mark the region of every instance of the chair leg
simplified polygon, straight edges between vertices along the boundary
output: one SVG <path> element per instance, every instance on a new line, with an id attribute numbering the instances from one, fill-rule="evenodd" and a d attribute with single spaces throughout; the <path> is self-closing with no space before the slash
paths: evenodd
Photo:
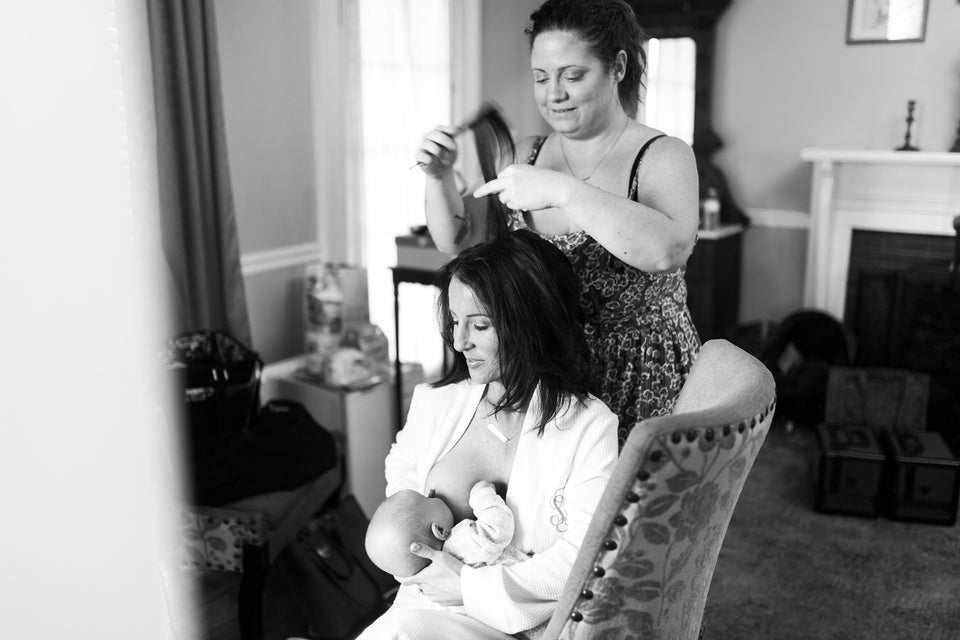
<path id="1" fill-rule="evenodd" d="M 244 545 L 243 550 L 243 575 L 238 595 L 238 616 L 241 640 L 263 640 L 264 636 L 263 627 L 262 602 L 263 590 L 269 565 L 269 555 L 267 545 L 258 546 Z"/>

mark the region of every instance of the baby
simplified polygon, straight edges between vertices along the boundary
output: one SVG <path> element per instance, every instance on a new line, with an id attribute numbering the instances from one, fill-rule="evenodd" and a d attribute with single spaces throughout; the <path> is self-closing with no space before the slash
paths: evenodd
<path id="1" fill-rule="evenodd" d="M 417 542 L 448 553 L 466 564 L 475 567 L 491 564 L 509 565 L 528 559 L 526 555 L 509 544 L 514 534 L 514 516 L 490 482 L 479 481 L 472 488 L 468 500 L 477 520 L 466 519 L 454 525 L 453 516 L 448 506 L 440 498 L 426 497 L 414 490 L 403 490 L 386 499 L 374 513 L 367 531 L 365 546 L 370 559 L 383 570 L 399 578 L 413 576 L 430 562 L 410 552 L 410 543 Z"/>

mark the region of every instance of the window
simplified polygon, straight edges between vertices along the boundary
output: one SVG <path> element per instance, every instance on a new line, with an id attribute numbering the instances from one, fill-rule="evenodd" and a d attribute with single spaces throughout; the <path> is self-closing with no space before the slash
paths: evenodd
<path id="1" fill-rule="evenodd" d="M 692 38 L 652 39 L 647 42 L 648 64 L 645 97 L 640 107 L 638 119 L 648 125 L 692 144 L 693 138 L 695 85 L 696 45 Z"/>
<path id="2" fill-rule="evenodd" d="M 360 94 L 362 130 L 363 219 L 361 235 L 363 259 L 368 275 L 371 321 L 381 327 L 394 346 L 394 317 L 391 266 L 396 265 L 396 236 L 409 233 L 411 227 L 425 223 L 423 200 L 424 180 L 422 172 L 412 164 L 424 134 L 438 124 L 453 122 L 460 111 L 469 78 L 455 88 L 453 78 L 465 76 L 452 70 L 463 63 L 461 38 L 453 45 L 451 34 L 465 32 L 465 22 L 478 17 L 479 11 L 463 11 L 473 3 L 462 0 L 359 0 L 360 68 Z M 421 362 L 429 379 L 442 365 L 442 346 L 434 319 L 435 290 L 430 287 L 403 284 L 401 296 L 401 360 Z"/>

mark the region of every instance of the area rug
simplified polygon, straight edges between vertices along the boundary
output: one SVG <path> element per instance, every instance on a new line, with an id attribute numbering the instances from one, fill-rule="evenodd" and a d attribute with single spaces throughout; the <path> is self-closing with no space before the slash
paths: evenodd
<path id="1" fill-rule="evenodd" d="M 780 640 L 823 639 L 960 640 L 960 525 L 947 526 L 818 513 L 813 510 L 814 486 L 811 463 L 816 449 L 814 431 L 800 428 L 788 434 L 782 425 L 774 424 L 747 480 L 726 535 L 710 589 L 705 616 L 707 640 Z"/>

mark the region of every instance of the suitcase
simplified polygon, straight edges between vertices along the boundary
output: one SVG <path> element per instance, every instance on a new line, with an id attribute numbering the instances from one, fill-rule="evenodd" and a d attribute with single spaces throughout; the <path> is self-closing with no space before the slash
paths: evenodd
<path id="1" fill-rule="evenodd" d="M 889 463 L 888 472 L 889 480 L 886 492 L 886 513 L 889 518 L 948 525 L 953 525 L 957 520 L 958 501 L 960 497 L 960 463 L 938 432 L 885 429 L 881 436 L 887 448 Z"/>
<path id="2" fill-rule="evenodd" d="M 819 511 L 874 517 L 879 516 L 883 507 L 882 494 L 886 458 L 874 431 L 868 427 L 819 424 L 816 429 L 818 449 L 814 464 L 814 473 L 816 481 L 815 508 Z"/>

